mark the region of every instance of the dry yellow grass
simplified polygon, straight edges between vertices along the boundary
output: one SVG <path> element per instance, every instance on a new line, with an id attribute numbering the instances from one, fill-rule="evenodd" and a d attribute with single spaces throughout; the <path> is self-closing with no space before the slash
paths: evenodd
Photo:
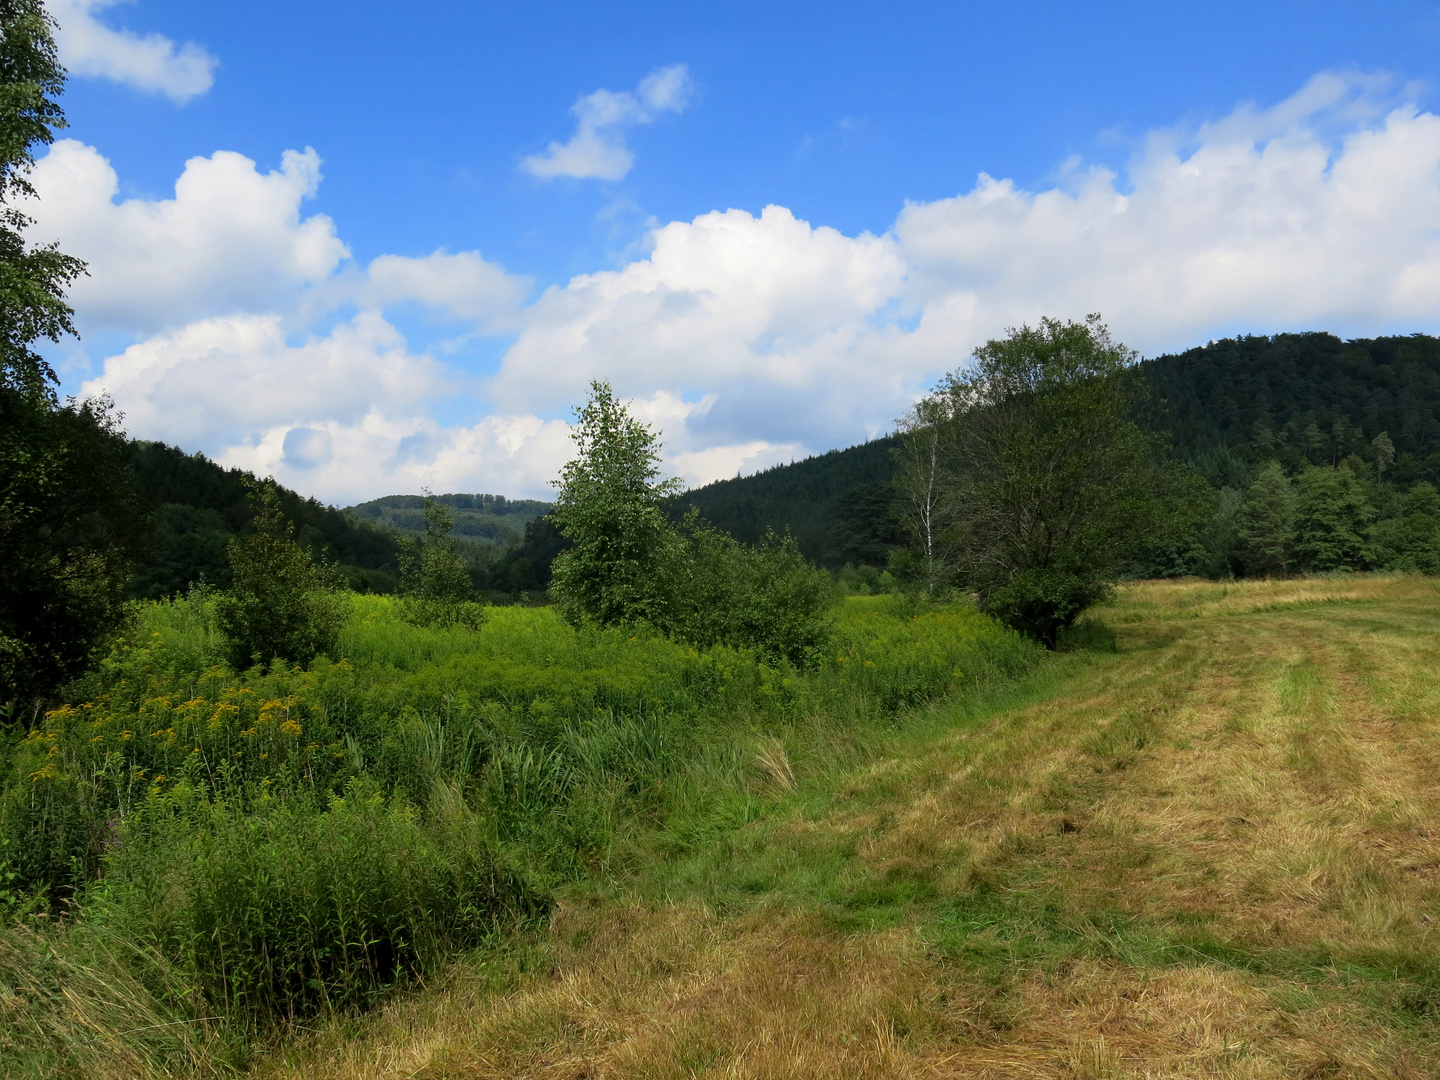
<path id="1" fill-rule="evenodd" d="M 1440 592 L 1429 579 L 1380 577 L 1293 582 L 1144 584 L 1127 589 L 1103 617 L 1119 631 L 1120 653 L 1073 662 L 1046 697 L 947 733 L 852 775 L 713 857 L 711 876 L 653 873 L 617 896 L 578 892 L 559 907 L 535 969 L 497 982 L 480 961 L 458 965 L 447 984 L 395 1002 L 358 1025 L 336 1025 L 258 1067 L 261 1078 L 622 1077 L 1416 1077 L 1440 1075 L 1440 960 L 1432 931 L 1440 914 Z M 790 783 L 782 748 L 764 747 L 757 765 L 776 789 Z M 721 888 L 725 876 L 774 882 L 772 890 Z"/>

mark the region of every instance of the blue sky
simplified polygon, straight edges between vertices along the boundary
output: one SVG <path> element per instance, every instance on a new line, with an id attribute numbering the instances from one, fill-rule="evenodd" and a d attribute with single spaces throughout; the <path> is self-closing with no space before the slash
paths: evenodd
<path id="1" fill-rule="evenodd" d="M 1104 312 L 1118 335 L 1150 354 L 1230 333 L 1316 328 L 1351 334 L 1440 329 L 1440 184 L 1435 157 L 1440 8 L 1433 4 L 442 4 L 199 3 L 65 0 L 54 5 L 72 80 L 65 99 L 72 141 L 41 165 L 39 229 L 91 261 L 95 277 L 74 293 L 84 343 L 56 350 L 70 391 L 111 391 L 133 430 L 251 467 L 338 503 L 418 486 L 538 495 L 566 452 L 561 419 L 591 378 L 608 378 L 665 432 L 673 468 L 694 483 L 881 433 L 933 379 L 1014 320 Z"/>

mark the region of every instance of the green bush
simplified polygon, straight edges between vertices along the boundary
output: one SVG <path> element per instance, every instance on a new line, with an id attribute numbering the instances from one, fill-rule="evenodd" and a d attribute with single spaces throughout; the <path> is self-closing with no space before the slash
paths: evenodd
<path id="1" fill-rule="evenodd" d="M 666 598 L 655 621 L 666 632 L 705 649 L 720 644 L 752 650 L 769 661 L 804 664 L 826 640 L 832 623 L 828 613 L 834 602 L 834 590 L 828 575 L 808 563 L 792 537 L 768 533 L 756 547 L 744 545 L 707 523 L 692 509 L 678 531 L 683 543 L 674 545 L 662 573 Z"/>
<path id="2" fill-rule="evenodd" d="M 253 532 L 230 541 L 229 558 L 233 573 L 232 590 L 220 595 L 216 607 L 219 626 L 228 640 L 230 662 L 239 670 L 257 663 L 265 667 L 277 659 L 303 664 L 322 654 L 332 653 L 345 613 L 345 596 L 338 591 L 339 580 L 328 568 L 316 566 L 308 552 L 295 543 L 292 524 L 284 517 L 274 483 L 264 483 L 252 489 Z"/>

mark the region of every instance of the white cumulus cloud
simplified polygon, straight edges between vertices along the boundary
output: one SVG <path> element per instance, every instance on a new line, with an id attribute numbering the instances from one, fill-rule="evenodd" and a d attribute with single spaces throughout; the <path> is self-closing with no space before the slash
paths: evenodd
<path id="1" fill-rule="evenodd" d="M 615 92 L 602 89 L 580 97 L 571 110 L 577 120 L 576 131 L 566 143 L 550 142 L 545 152 L 523 158 L 522 167 L 537 178 L 550 179 L 561 176 L 615 180 L 623 178 L 633 166 L 634 156 L 624 141 L 626 129 L 635 125 L 651 123 L 662 113 L 683 111 L 694 89 L 686 65 L 679 64 L 662 68 L 646 76 L 633 91 Z"/>
<path id="2" fill-rule="evenodd" d="M 72 75 L 105 77 L 148 93 L 163 93 L 178 105 L 210 90 L 219 61 L 203 47 L 190 41 L 180 45 L 158 33 L 141 36 L 127 30 L 110 29 L 96 15 L 122 0 L 51 0 L 49 7 L 58 24 L 56 39 L 60 60 Z"/>
<path id="3" fill-rule="evenodd" d="M 315 194 L 321 178 L 319 157 L 314 150 L 284 152 L 279 169 L 261 173 L 253 160 L 228 150 L 189 160 L 175 186 L 174 199 L 117 199 L 119 180 L 110 163 L 94 148 L 69 139 L 57 141 L 36 165 L 31 178 L 39 198 L 25 207 L 35 221 L 29 235 L 36 241 L 60 240 L 63 250 L 88 262 L 89 276 L 77 280 L 70 293 L 83 327 L 116 327 L 147 333 L 210 315 L 261 310 L 289 300 L 297 289 L 329 278 L 348 253 L 327 215 L 301 216 L 301 202 Z"/>
<path id="4" fill-rule="evenodd" d="M 527 416 L 486 416 L 471 424 L 444 426 L 422 415 L 389 412 L 379 407 L 353 421 L 320 420 L 305 428 L 278 425 L 259 431 L 252 442 L 233 445 L 216 456 L 222 464 L 276 477 L 282 483 L 342 506 L 386 494 L 411 494 L 421 490 L 483 492 L 552 499 L 555 490 L 549 484 L 572 452 L 569 429 L 563 421 Z"/>
<path id="5" fill-rule="evenodd" d="M 142 341 L 106 361 L 103 372 L 81 386 L 83 395 L 110 392 L 125 411 L 132 433 L 168 441 L 216 455 L 231 445 L 253 441 L 264 430 L 316 425 L 320 419 L 353 425 L 380 405 L 391 411 L 414 411 L 453 389 L 456 379 L 431 357 L 411 353 L 403 336 L 378 313 L 364 312 L 325 335 L 293 343 L 278 315 L 237 315 L 206 319 Z"/>
<path id="6" fill-rule="evenodd" d="M 364 281 L 353 291 L 356 302 L 369 306 L 384 307 L 399 303 L 414 302 L 444 312 L 457 319 L 487 322 L 512 314 L 520 308 L 530 284 L 528 279 L 510 274 L 496 263 L 486 261 L 477 250 L 451 254 L 442 250 L 423 257 L 382 255 L 371 261 Z"/>
<path id="7" fill-rule="evenodd" d="M 626 393 L 644 396 L 661 389 L 714 398 L 707 410 L 683 418 L 685 429 L 719 447 L 798 442 L 815 451 L 880 433 L 938 373 L 964 364 L 973 347 L 1021 322 L 1102 312 L 1122 340 L 1152 355 L 1230 333 L 1318 328 L 1348 334 L 1440 329 L 1440 116 L 1383 97 L 1382 79 L 1326 73 L 1269 110 L 1244 105 L 1215 124 L 1153 132 L 1122 177 L 1102 168 L 1073 168 L 1064 183 L 1035 192 L 983 174 L 971 190 L 951 198 L 906 205 L 886 235 L 850 237 L 797 220 L 783 207 L 707 214 L 655 230 L 650 257 L 548 289 L 523 316 L 522 329 L 494 382 L 497 401 L 539 411 L 582 394 L 590 378 L 607 377 Z"/>

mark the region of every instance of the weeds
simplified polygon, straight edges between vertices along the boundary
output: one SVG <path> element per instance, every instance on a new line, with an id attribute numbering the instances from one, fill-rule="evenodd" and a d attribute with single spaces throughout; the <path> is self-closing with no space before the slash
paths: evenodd
<path id="1" fill-rule="evenodd" d="M 499 609 L 479 628 L 410 625 L 392 600 L 358 596 L 339 643 L 346 660 L 236 672 L 225 664 L 210 595 L 142 608 L 136 638 L 82 683 L 14 748 L 0 822 L 15 886 L 59 916 L 48 947 L 67 960 L 65 980 L 84 982 L 71 952 L 95 933 L 133 943 L 140 953 L 113 961 L 145 990 L 155 1024 L 199 1022 L 234 1058 L 279 1030 L 368 1007 L 397 982 L 434 975 L 457 953 L 503 939 L 548 910 L 554 889 L 634 871 L 662 851 L 698 850 L 798 791 L 797 770 L 846 746 L 855 758 L 893 731 L 905 708 L 1012 678 L 1035 663 L 1039 651 L 968 608 L 912 609 L 890 596 L 854 598 L 841 609 L 829 651 L 803 669 L 731 648 L 696 649 L 632 631 L 570 628 L 550 610 Z M 116 1021 L 104 1036 L 127 1049 L 116 1058 L 164 1071 L 172 1051 L 122 1032 L 165 1029 Z M 23 1067 L 83 1073 L 82 1061 L 55 1039 L 12 1050 Z M 59 998 L 33 1002 L 47 1018 Z"/>

